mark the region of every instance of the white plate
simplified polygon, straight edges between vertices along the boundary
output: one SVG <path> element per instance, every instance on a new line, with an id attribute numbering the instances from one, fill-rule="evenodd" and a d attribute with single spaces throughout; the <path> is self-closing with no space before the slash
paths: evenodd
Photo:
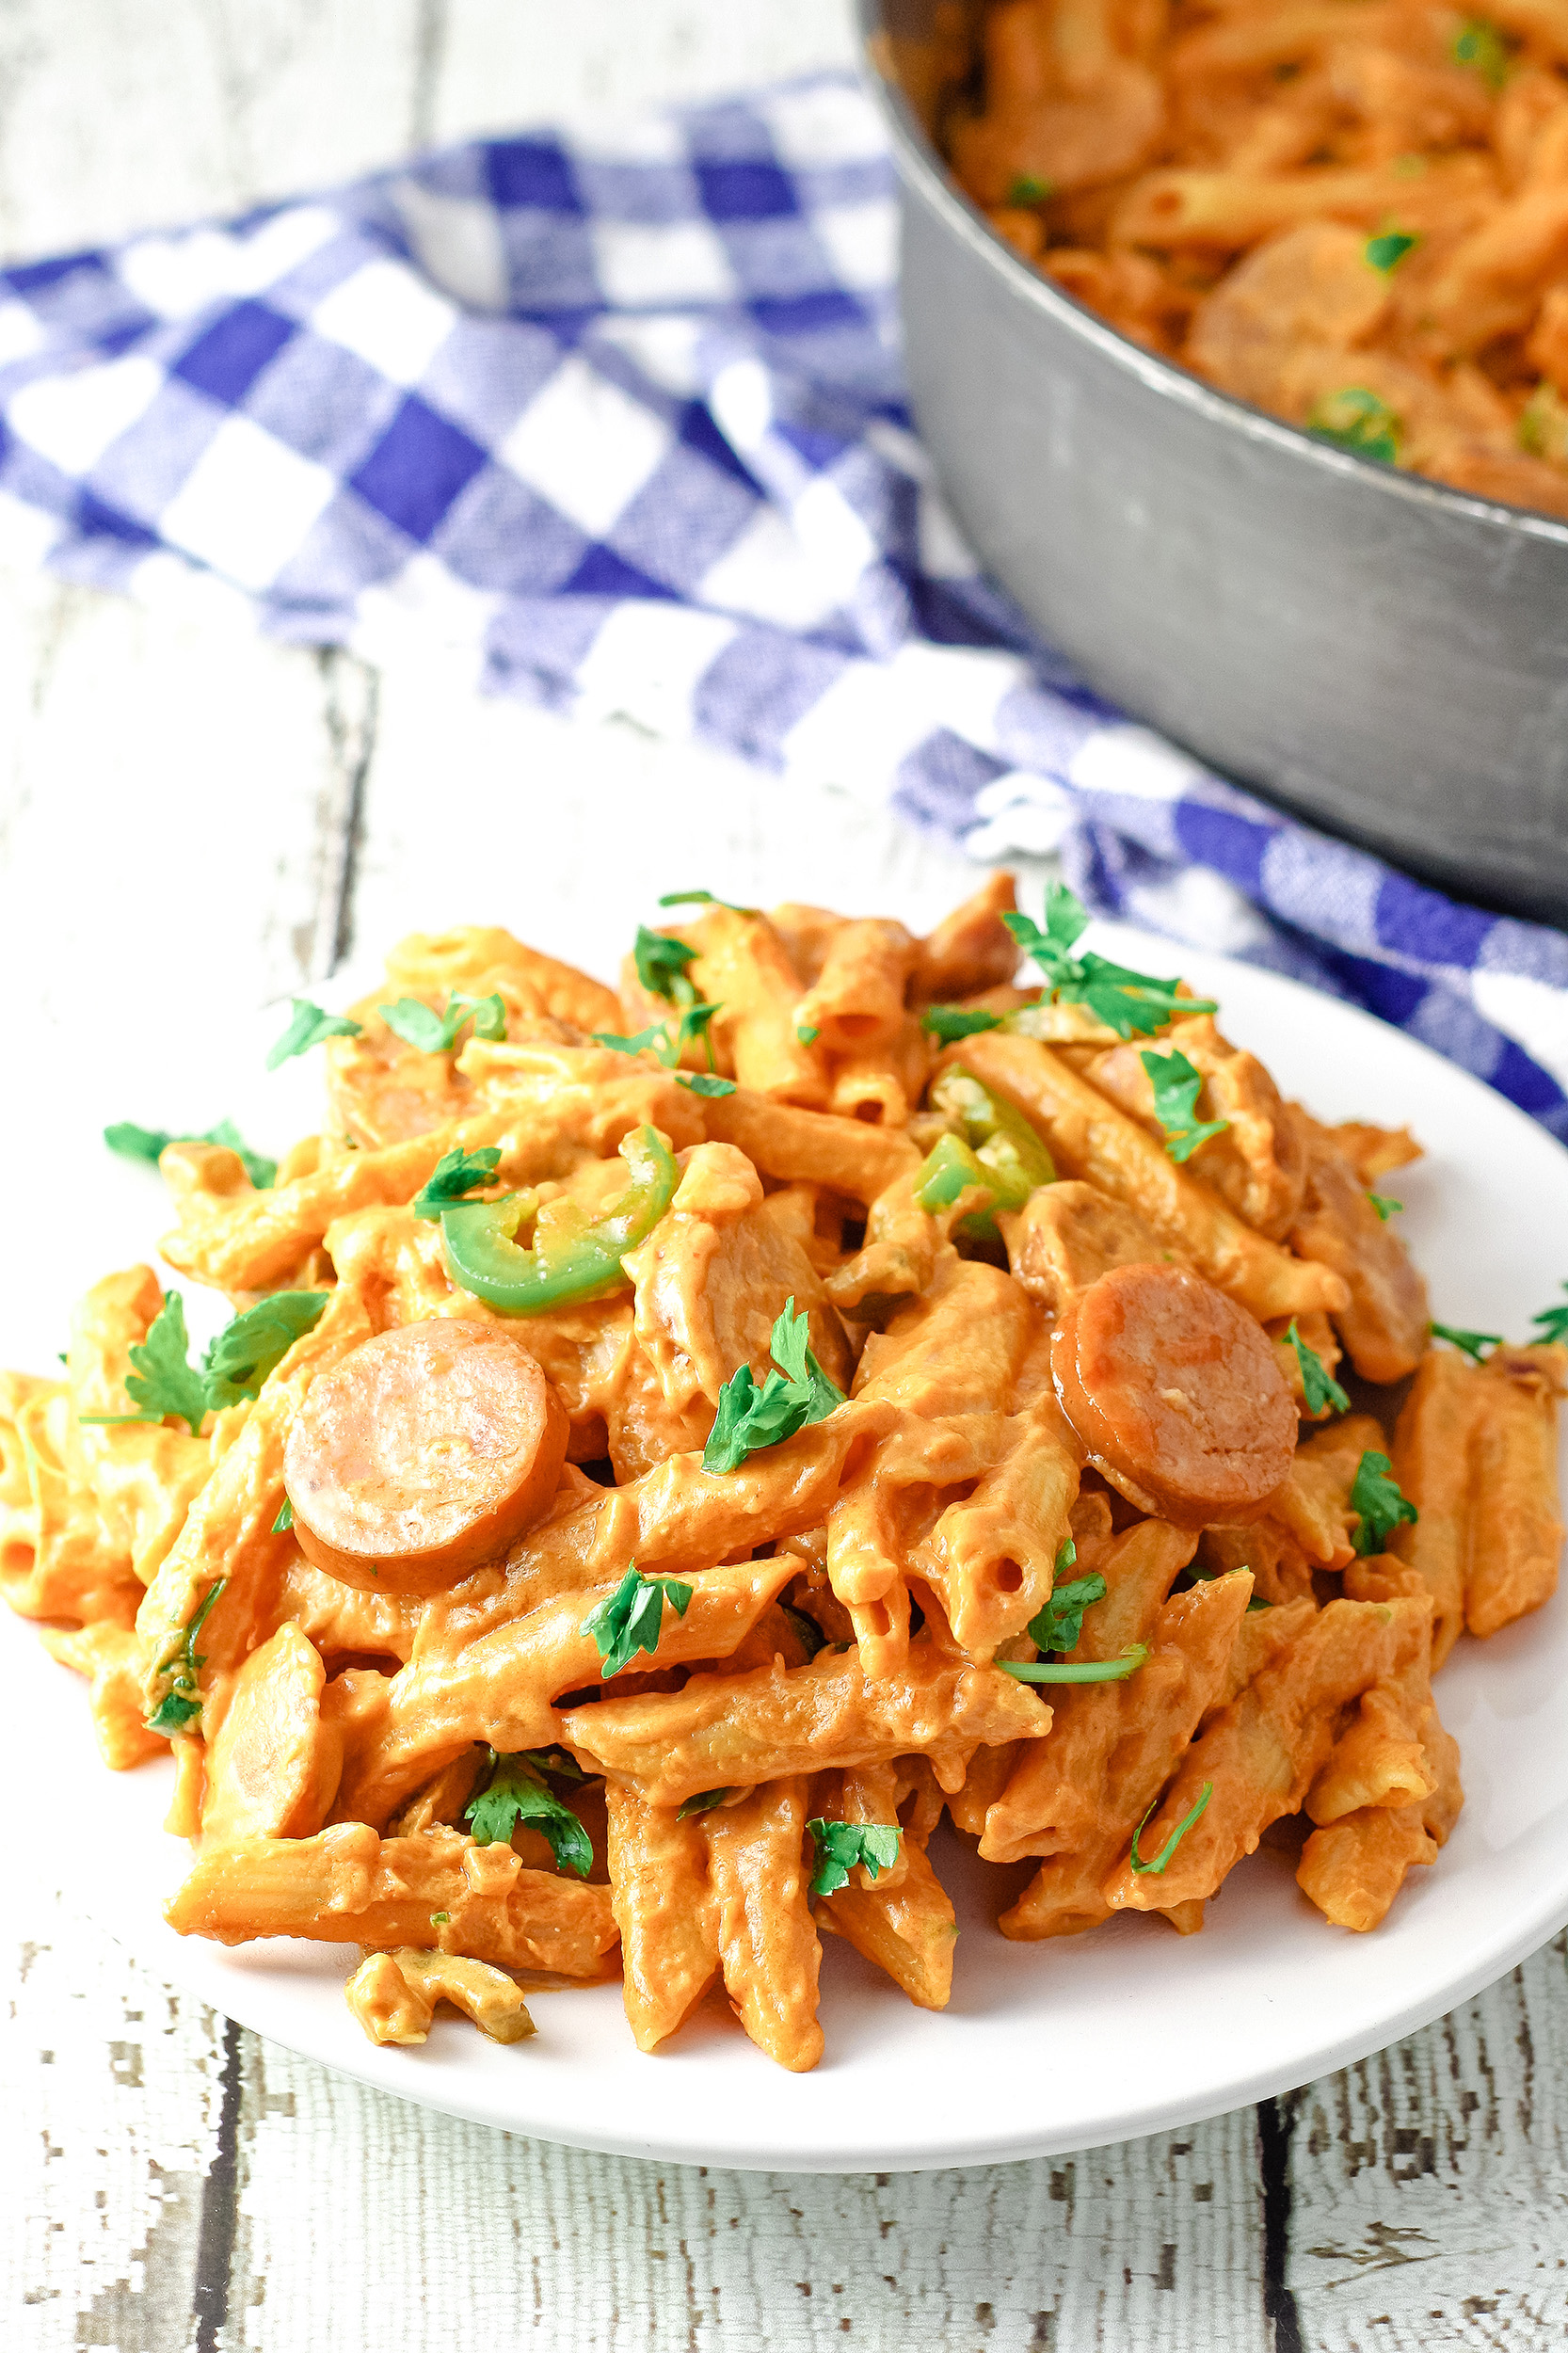
<path id="1" fill-rule="evenodd" d="M 827 2054 L 813 2074 L 792 2077 L 764 2059 L 714 2003 L 652 2059 L 632 2046 L 616 1986 L 536 1996 L 537 2038 L 500 2050 L 456 2020 L 440 2022 L 423 2050 L 376 2050 L 365 2042 L 340 1997 L 352 1951 L 280 1942 L 232 1951 L 171 1935 L 158 1909 L 185 1855 L 160 1829 L 170 1776 L 163 1764 L 115 1776 L 95 1768 L 82 1684 L 45 1657 L 26 1625 L 0 1609 L 0 1650 L 13 1786 L 38 1777 L 94 1795 L 90 1899 L 96 1917 L 150 1964 L 250 2027 L 364 2080 L 457 2115 L 577 2146 L 670 2160 L 799 2170 L 900 2169 L 1031 2157 L 1121 2139 L 1222 2112 L 1347 2064 L 1445 2012 L 1508 1969 L 1568 1921 L 1568 1594 L 1484 1645 L 1464 1640 L 1439 1680 L 1441 1713 L 1461 1742 L 1467 1804 L 1436 1866 L 1413 1872 L 1384 1926 L 1364 1938 L 1329 1927 L 1296 1888 L 1288 1856 L 1265 1849 L 1230 1875 L 1201 1935 L 1180 1940 L 1159 1921 L 1125 1916 L 1084 1938 L 1010 1945 L 990 1928 L 1000 1886 L 1015 1890 L 1028 1871 L 987 1872 L 951 1836 L 937 1849 L 963 1922 L 952 2007 L 939 2016 L 918 2010 L 840 1941 L 826 1940 L 821 1989 Z M 1397 1178 L 1406 1233 L 1444 1321 L 1519 1337 L 1568 1272 L 1568 1154 L 1525 1115 L 1435 1054 L 1365 1015 L 1266 973 L 1107 925 L 1094 935 L 1102 948 L 1147 969 L 1180 969 L 1221 1001 L 1226 1032 L 1263 1054 L 1284 1087 L 1326 1115 L 1413 1124 L 1429 1156 Z M 106 1268 L 150 1250 L 163 1226 L 160 1187 L 136 1168 L 88 1156 L 50 1209 L 51 1249 L 9 1269 L 2 1360 L 50 1368 L 70 1295 Z M 317 1074 L 301 1064 L 248 1086 L 241 1075 L 282 1023 L 236 1024 L 233 1112 L 251 1141 L 274 1149 L 310 1124 Z M 13 1156 L 0 1171 L 12 1232 L 40 1230 L 26 1168 Z M 124 1104 L 68 1105 L 62 1083 L 61 1128 L 124 1114 Z"/>

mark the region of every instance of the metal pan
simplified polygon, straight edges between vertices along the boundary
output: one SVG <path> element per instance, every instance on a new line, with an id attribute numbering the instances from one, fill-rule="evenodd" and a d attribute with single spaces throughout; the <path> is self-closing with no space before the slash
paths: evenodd
<path id="1" fill-rule="evenodd" d="M 886 78 L 893 45 L 928 33 L 936 0 L 857 0 L 872 82 L 886 115 L 903 190 L 903 303 L 907 371 L 916 416 L 957 519 L 985 566 L 1094 687 L 1230 776 L 1467 896 L 1568 924 L 1568 524 L 1486 501 L 1338 452 L 1227 396 L 1133 344 L 1026 265 L 955 187 L 903 92 Z"/>

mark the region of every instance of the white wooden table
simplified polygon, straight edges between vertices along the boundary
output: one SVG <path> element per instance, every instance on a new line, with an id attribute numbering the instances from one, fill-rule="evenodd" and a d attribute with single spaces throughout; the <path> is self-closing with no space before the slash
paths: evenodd
<path id="1" fill-rule="evenodd" d="M 552 2353 L 794 2353 L 844 2341 L 870 2353 L 1272 2353 L 1555 2346 L 1568 2338 L 1568 1939 L 1560 1938 L 1477 2002 L 1376 2059 L 1263 2108 L 1072 2160 L 913 2177 L 758 2177 L 585 2156 L 425 2115 L 263 2042 L 155 1979 L 84 1914 L 74 1884 L 92 1838 L 89 1787 L 8 1792 L 0 2079 L 0 2343 L 34 2353 L 157 2353 L 548 2346 Z M 349 659 L 269 647 L 216 595 L 152 615 L 27 575 L 0 576 L 0 938 L 12 1149 L 45 1058 L 74 1055 L 84 1101 L 149 1120 L 189 1112 L 167 1097 L 169 1024 L 178 1022 L 185 1069 L 221 1067 L 225 1004 L 259 1001 L 325 975 L 346 949 L 455 920 L 500 920 L 566 953 L 584 904 L 633 923 L 649 876 L 677 872 L 744 899 L 770 892 L 935 913 L 963 884 L 956 861 L 844 800 L 786 798 L 721 761 L 472 699 L 436 671 L 376 678 Z M 843 0 L 9 0 L 0 14 L 0 249 L 17 259 L 331 180 L 433 137 L 760 79 L 849 56 Z M 432 779 L 460 793 L 470 823 L 445 833 L 428 824 Z M 1048 2058 L 1019 2053 L 1020 2095 Z"/>

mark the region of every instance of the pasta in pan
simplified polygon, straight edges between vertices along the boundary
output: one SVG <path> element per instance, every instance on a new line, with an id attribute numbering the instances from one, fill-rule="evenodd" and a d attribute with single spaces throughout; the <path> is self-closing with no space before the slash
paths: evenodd
<path id="1" fill-rule="evenodd" d="M 1331 1924 L 1369 1930 L 1448 1836 L 1463 1801 L 1431 1678 L 1458 1638 L 1491 1634 L 1553 1592 L 1560 1546 L 1555 1442 L 1568 1308 L 1546 1310 L 1529 1346 L 1437 1326 L 1379 1184 L 1419 1148 L 1404 1131 L 1317 1122 L 1217 1028 L 1213 1002 L 1079 949 L 1084 913 L 1060 885 L 1035 924 L 998 875 L 932 935 L 792 904 L 764 915 L 689 892 L 638 938 L 617 991 L 480 928 L 403 941 L 381 993 L 340 1016 L 301 1001 L 274 1055 L 325 1051 L 327 1118 L 275 1168 L 228 1132 L 180 1140 L 121 1127 L 109 1141 L 160 1161 L 178 1216 L 165 1260 L 229 1296 L 233 1319 L 193 1364 L 181 1295 L 142 1266 L 104 1276 L 76 1309 L 65 1377 L 0 1376 L 0 1586 L 60 1661 L 87 1676 L 103 1761 L 120 1770 L 173 1747 L 172 1830 L 194 1847 L 171 1924 L 229 1944 L 284 1935 L 361 1946 L 347 2004 L 374 2041 L 418 2044 L 445 2001 L 500 2042 L 530 2036 L 529 1986 L 621 1977 L 632 2037 L 653 2051 L 718 1987 L 757 2045 L 790 2070 L 816 2063 L 821 1936 L 842 1936 L 924 2009 L 949 2001 L 957 1923 L 930 1847 L 944 1812 L 990 1865 L 1035 1866 L 999 1923 L 1019 1944 L 1086 1931 L 1128 1910 L 1193 1934 L 1222 1881 L 1284 1817 L 1300 1823 L 1299 1883 Z"/>
<path id="2" fill-rule="evenodd" d="M 950 85 L 938 129 L 960 183 L 1027 261 L 1137 342 L 1331 443 L 1502 502 L 1568 518 L 1568 10 L 1557 0 L 1489 0 L 1480 12 L 1416 0 L 998 0 L 985 10 L 947 10 Z M 978 28 L 979 82 L 969 79 L 969 24 Z"/>

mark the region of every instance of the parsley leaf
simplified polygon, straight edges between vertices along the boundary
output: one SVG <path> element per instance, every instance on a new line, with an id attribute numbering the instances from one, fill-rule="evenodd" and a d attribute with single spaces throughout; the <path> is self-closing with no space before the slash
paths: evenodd
<path id="1" fill-rule="evenodd" d="M 472 1019 L 475 1035 L 493 1043 L 505 1040 L 505 1005 L 498 991 L 480 1000 L 450 991 L 445 1014 L 439 1016 L 416 998 L 403 997 L 391 1005 L 379 1005 L 376 1010 L 392 1032 L 416 1050 L 434 1054 L 453 1051 L 461 1029 Z"/>
<path id="2" fill-rule="evenodd" d="M 265 1068 L 274 1070 L 287 1060 L 303 1053 L 329 1037 L 360 1035 L 362 1025 L 345 1016 L 328 1015 L 309 1000 L 293 999 L 293 1017 L 287 1028 L 266 1056 Z"/>
<path id="3" fill-rule="evenodd" d="M 1052 1593 L 1045 1606 L 1029 1624 L 1028 1634 L 1041 1653 L 1064 1653 L 1075 1647 L 1080 1638 L 1082 1617 L 1086 1609 L 1104 1597 L 1108 1589 L 1104 1578 L 1096 1573 L 1070 1582 L 1062 1582 L 1064 1571 L 1077 1564 L 1076 1543 L 1069 1536 L 1061 1546 L 1054 1564 Z"/>
<path id="4" fill-rule="evenodd" d="M 639 925 L 633 949 L 633 959 L 638 980 L 646 991 L 673 1003 L 691 1004 L 696 994 L 685 969 L 697 954 L 696 950 L 679 939 Z"/>
<path id="5" fill-rule="evenodd" d="M 1155 1114 L 1163 1131 L 1167 1155 L 1174 1162 L 1185 1162 L 1202 1144 L 1226 1130 L 1228 1120 L 1196 1121 L 1196 1102 L 1205 1079 L 1186 1056 L 1176 1049 L 1163 1056 L 1144 1048 L 1139 1057 L 1153 1085 Z"/>
<path id="6" fill-rule="evenodd" d="M 921 1015 L 920 1027 L 944 1046 L 1002 1026 L 1001 1016 L 983 1010 L 968 1011 L 957 1006 L 931 1005 Z"/>
<path id="7" fill-rule="evenodd" d="M 732 1793 L 729 1787 L 722 1786 L 689 1797 L 678 1809 L 677 1820 L 686 1820 L 716 1807 Z"/>
<path id="8" fill-rule="evenodd" d="M 1402 1494 L 1392 1476 L 1390 1459 L 1380 1451 L 1368 1450 L 1362 1455 L 1349 1498 L 1351 1510 L 1358 1514 L 1360 1523 L 1352 1538 L 1355 1553 L 1362 1557 L 1385 1551 L 1387 1540 L 1401 1524 L 1415 1524 L 1418 1518 L 1417 1509 Z"/>
<path id="9" fill-rule="evenodd" d="M 129 1348 L 130 1370 L 123 1385 L 136 1411 L 127 1416 L 83 1416 L 83 1422 L 138 1422 L 157 1424 L 171 1417 L 185 1419 L 192 1435 L 199 1436 L 208 1401 L 203 1378 L 188 1362 L 189 1344 L 181 1293 L 170 1289 L 144 1341 Z"/>
<path id="10" fill-rule="evenodd" d="M 277 1534 L 286 1532 L 294 1527 L 294 1511 L 292 1500 L 286 1497 L 283 1503 L 273 1525 L 271 1532 Z"/>
<path id="11" fill-rule="evenodd" d="M 1081 1002 L 1122 1039 L 1152 1034 L 1176 1017 L 1218 1010 L 1214 1001 L 1180 997 L 1178 981 L 1161 981 L 1090 952 L 1076 958 L 1070 952 L 1090 920 L 1087 911 L 1068 887 L 1054 881 L 1046 887 L 1044 929 L 1026 916 L 1010 913 L 1001 918 L 1016 940 L 1041 970 L 1053 1001 Z"/>
<path id="12" fill-rule="evenodd" d="M 1151 1655 L 1148 1644 L 1133 1643 L 1112 1659 L 1074 1662 L 1040 1659 L 1033 1662 L 997 1661 L 1002 1671 L 1019 1681 L 1030 1683 L 1088 1684 L 1125 1679 L 1138 1670 Z"/>
<path id="13" fill-rule="evenodd" d="M 775 1368 L 759 1387 L 748 1364 L 743 1364 L 721 1388 L 713 1427 L 702 1455 L 705 1471 L 722 1473 L 736 1470 L 748 1453 L 778 1444 L 807 1426 L 822 1420 L 845 1401 L 843 1394 L 823 1370 L 808 1345 L 808 1319 L 804 1312 L 796 1315 L 792 1294 L 773 1327 L 770 1347 Z"/>
<path id="14" fill-rule="evenodd" d="M 862 1865 L 872 1881 L 896 1863 L 902 1833 L 898 1825 L 854 1824 L 816 1817 L 807 1824 L 814 1844 L 815 1865 L 810 1882 L 810 1894 L 826 1897 L 847 1885 L 851 1869 Z"/>
<path id="15" fill-rule="evenodd" d="M 1509 46 L 1496 26 L 1486 20 L 1473 18 L 1463 25 L 1454 38 L 1450 54 L 1458 64 L 1471 68 L 1478 72 L 1494 95 L 1501 90 L 1508 77 L 1512 57 Z"/>
<path id="16" fill-rule="evenodd" d="M 1006 200 L 1009 206 L 1023 208 L 1038 205 L 1049 200 L 1054 193 L 1054 184 L 1047 177 L 1028 172 L 1016 174 L 1008 188 Z"/>
<path id="17" fill-rule="evenodd" d="M 486 1146 L 470 1153 L 457 1146 L 442 1155 L 411 1205 L 414 1216 L 426 1222 L 439 1223 L 441 1213 L 477 1189 L 493 1181 L 501 1157 L 500 1146 Z"/>
<path id="18" fill-rule="evenodd" d="M 632 1561 L 620 1584 L 590 1611 L 579 1629 L 592 1636 L 601 1660 L 601 1679 L 607 1679 L 626 1667 L 638 1651 L 654 1654 L 660 1638 L 663 1605 L 666 1599 L 678 1617 L 684 1617 L 695 1589 L 688 1583 L 666 1577 L 643 1577 Z"/>
<path id="19" fill-rule="evenodd" d="M 1369 267 L 1387 277 L 1420 241 L 1419 236 L 1389 229 L 1369 239 L 1364 248 L 1365 258 Z"/>
<path id="20" fill-rule="evenodd" d="M 1392 1213 L 1402 1211 L 1405 1204 L 1390 1197 L 1381 1195 L 1374 1191 L 1368 1191 L 1368 1198 L 1382 1222 L 1385 1222 Z"/>
<path id="21" fill-rule="evenodd" d="M 1536 1344 L 1560 1343 L 1568 1339 L 1568 1305 L 1554 1305 L 1534 1315 L 1530 1321 L 1540 1328 Z M 1568 1282 L 1560 1287 L 1568 1291 Z"/>
<path id="22" fill-rule="evenodd" d="M 611 1050 L 632 1055 L 650 1049 L 663 1066 L 676 1074 L 676 1083 L 702 1097 L 717 1097 L 736 1093 L 736 1082 L 712 1075 L 713 1053 L 708 1028 L 720 1004 L 697 1001 L 684 1002 L 673 1036 L 667 1021 L 656 1023 L 631 1036 L 609 1032 L 591 1032 L 594 1041 Z M 679 1066 L 684 1045 L 696 1036 L 703 1039 L 710 1064 L 710 1074 L 681 1072 Z"/>
<path id="23" fill-rule="evenodd" d="M 1403 430 L 1400 418 L 1382 399 L 1365 388 L 1350 386 L 1320 398 L 1309 414 L 1305 428 L 1309 436 L 1351 453 L 1390 465 L 1397 463 Z"/>
<path id="24" fill-rule="evenodd" d="M 321 1290 L 278 1292 L 263 1299 L 255 1306 L 235 1317 L 213 1341 L 202 1359 L 202 1377 L 207 1404 L 216 1411 L 258 1395 L 262 1385 L 297 1339 L 315 1326 L 326 1307 L 328 1294 Z"/>
<path id="25" fill-rule="evenodd" d="M 676 1083 L 699 1097 L 710 1098 L 728 1096 L 737 1091 L 736 1082 L 715 1075 L 699 1074 L 677 1074 Z"/>
<path id="26" fill-rule="evenodd" d="M 1489 1348 L 1501 1345 L 1503 1336 L 1451 1327 L 1433 1321 L 1430 1327 L 1432 1337 L 1448 1341 L 1479 1364 Z"/>
<path id="27" fill-rule="evenodd" d="M 549 1790 L 528 1753 L 502 1756 L 491 1749 L 492 1773 L 485 1789 L 466 1809 L 465 1818 L 471 1823 L 473 1841 L 481 1847 L 508 1841 L 519 1820 L 537 1826 L 547 1840 L 557 1865 L 585 1879 L 593 1862 L 591 1839 L 575 1813 Z"/>
<path id="28" fill-rule="evenodd" d="M 760 909 L 725 901 L 705 889 L 691 889 L 671 892 L 662 895 L 657 902 L 662 908 L 686 904 L 701 904 L 718 906 L 746 918 L 753 918 L 760 915 Z"/>
<path id="29" fill-rule="evenodd" d="M 225 1577 L 216 1580 L 184 1629 L 181 1643 L 161 1664 L 159 1673 L 171 1673 L 170 1687 L 147 1722 L 149 1730 L 167 1735 L 186 1730 L 200 1714 L 201 1705 L 198 1680 L 200 1668 L 206 1663 L 206 1656 L 194 1653 L 194 1642 L 227 1582 Z"/>
<path id="30" fill-rule="evenodd" d="M 1350 1400 L 1345 1390 L 1328 1372 L 1320 1357 L 1301 1337 L 1296 1318 L 1292 1318 L 1286 1336 L 1294 1350 L 1302 1376 L 1304 1404 L 1308 1415 L 1315 1418 L 1329 1407 L 1339 1414 L 1350 1411 Z"/>
<path id="31" fill-rule="evenodd" d="M 104 1141 L 109 1148 L 128 1158 L 140 1159 L 155 1167 L 164 1149 L 171 1143 L 189 1142 L 224 1146 L 237 1153 L 251 1183 L 258 1190 L 271 1189 L 276 1179 L 277 1160 L 248 1148 L 232 1122 L 225 1119 L 206 1132 L 150 1130 L 131 1122 L 115 1123 L 104 1129 Z"/>
<path id="32" fill-rule="evenodd" d="M 820 1030 L 816 1025 L 797 1024 L 795 1028 L 795 1036 L 798 1043 L 804 1047 L 808 1047 L 815 1043 L 820 1034 Z"/>
<path id="33" fill-rule="evenodd" d="M 1135 1874 L 1162 1874 L 1174 1856 L 1183 1837 L 1205 1811 L 1213 1791 L 1212 1781 L 1205 1784 L 1196 1802 L 1173 1832 L 1158 1857 L 1145 1861 L 1139 1857 L 1138 1841 L 1144 1828 L 1159 1801 L 1158 1797 L 1146 1810 L 1133 1834 L 1129 1858 L 1130 1867 Z"/>

